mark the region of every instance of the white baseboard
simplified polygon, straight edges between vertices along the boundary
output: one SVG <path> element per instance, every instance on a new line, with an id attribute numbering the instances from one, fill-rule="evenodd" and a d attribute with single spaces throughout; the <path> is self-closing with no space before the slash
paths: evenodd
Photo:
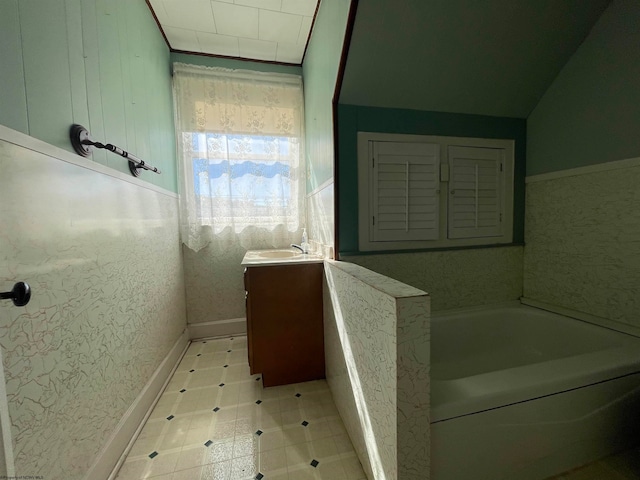
<path id="1" fill-rule="evenodd" d="M 133 403 L 121 419 L 113 433 L 102 449 L 86 476 L 84 480 L 111 480 L 115 478 L 120 467 L 148 417 L 184 354 L 189 343 L 187 331 L 186 329 L 177 340 L 169 353 L 162 362 Z"/>
<path id="2" fill-rule="evenodd" d="M 246 321 L 245 317 L 226 320 L 191 324 L 188 325 L 189 337 L 190 340 L 225 336 L 242 335 L 246 334 L 247 330 Z"/>

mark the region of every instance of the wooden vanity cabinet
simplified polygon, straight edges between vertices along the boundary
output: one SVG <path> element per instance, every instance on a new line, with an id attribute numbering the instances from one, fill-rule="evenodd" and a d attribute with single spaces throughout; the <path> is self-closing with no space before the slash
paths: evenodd
<path id="1" fill-rule="evenodd" d="M 251 374 L 261 373 L 264 387 L 301 382 L 325 378 L 322 299 L 323 263 L 287 265 L 250 266 L 245 269 L 246 306 L 249 366 Z"/>

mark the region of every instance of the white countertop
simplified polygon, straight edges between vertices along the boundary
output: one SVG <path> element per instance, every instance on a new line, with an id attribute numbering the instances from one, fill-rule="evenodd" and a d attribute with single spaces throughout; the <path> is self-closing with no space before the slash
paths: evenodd
<path id="1" fill-rule="evenodd" d="M 298 252 L 294 249 L 286 248 L 280 249 L 256 250 L 247 251 L 240 265 L 245 267 L 252 266 L 265 266 L 282 265 L 299 264 L 322 263 L 324 260 L 322 256 L 313 254 L 303 254 Z M 275 258 L 261 255 L 266 253 L 267 255 L 274 254 L 274 252 L 294 252 L 295 255 L 283 258 Z"/>

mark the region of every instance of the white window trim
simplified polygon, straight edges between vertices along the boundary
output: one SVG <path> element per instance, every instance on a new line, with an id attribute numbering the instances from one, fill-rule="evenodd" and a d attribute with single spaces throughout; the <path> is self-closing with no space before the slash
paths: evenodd
<path id="1" fill-rule="evenodd" d="M 358 176 L 358 217 L 359 251 L 407 250 L 458 247 L 491 245 L 512 243 L 513 233 L 513 198 L 515 141 L 508 139 L 495 139 L 456 137 L 358 132 L 357 138 Z M 447 239 L 448 199 L 448 183 L 442 183 L 440 203 L 440 239 L 424 241 L 401 241 L 375 242 L 370 240 L 371 212 L 370 190 L 370 169 L 372 141 L 400 142 L 438 143 L 441 149 L 440 153 L 441 165 L 448 165 L 448 146 L 454 146 L 504 149 L 505 156 L 504 169 L 504 195 L 505 201 L 502 226 L 503 235 L 496 237 L 461 239 Z"/>

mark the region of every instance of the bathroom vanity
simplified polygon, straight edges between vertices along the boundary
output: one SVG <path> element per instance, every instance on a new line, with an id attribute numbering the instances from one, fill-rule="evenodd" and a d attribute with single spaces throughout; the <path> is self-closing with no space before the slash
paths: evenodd
<path id="1" fill-rule="evenodd" d="M 324 354 L 322 294 L 323 276 L 323 259 L 317 256 L 300 254 L 289 250 L 248 251 L 243 260 L 248 342 L 248 354 L 251 375 L 260 373 L 265 387 L 308 381 L 325 377 Z"/>

